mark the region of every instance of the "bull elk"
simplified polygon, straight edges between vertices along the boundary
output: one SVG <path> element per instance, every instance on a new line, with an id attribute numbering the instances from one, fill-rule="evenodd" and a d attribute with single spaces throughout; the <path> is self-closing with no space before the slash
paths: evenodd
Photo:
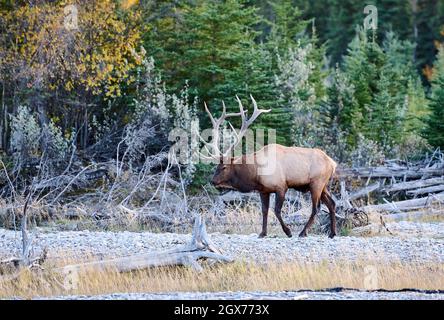
<path id="1" fill-rule="evenodd" d="M 287 147 L 277 144 L 270 144 L 253 153 L 236 157 L 231 157 L 231 151 L 240 143 L 248 128 L 260 114 L 271 111 L 269 110 L 258 109 L 256 101 L 250 95 L 254 109 L 253 114 L 248 118 L 239 98 L 237 97 L 240 113 L 227 113 L 224 103 L 221 117 L 214 119 L 205 103 L 205 109 L 210 118 L 213 128 L 211 143 L 202 139 L 208 152 L 211 147 L 212 152 L 209 152 L 209 158 L 218 159 L 219 163 L 212 179 L 212 184 L 219 189 L 233 189 L 243 193 L 255 191 L 259 192 L 261 200 L 263 220 L 262 229 L 259 237 L 267 236 L 267 222 L 271 192 L 275 194 L 275 214 L 288 238 L 292 236 L 291 230 L 284 222 L 281 215 L 281 211 L 287 190 L 292 188 L 298 191 L 311 193 L 312 205 L 312 212 L 308 221 L 298 236 L 303 237 L 307 236 L 307 232 L 313 223 L 314 219 L 320 208 L 321 201 L 326 205 L 329 211 L 331 226 L 329 237 L 333 238 L 336 234 L 335 203 L 328 189 L 329 181 L 335 171 L 336 163 L 320 149 L 295 147 Z M 240 129 L 238 133 L 230 124 L 235 140 L 223 154 L 220 150 L 220 136 L 219 132 L 220 126 L 227 117 L 240 116 L 242 121 Z"/>

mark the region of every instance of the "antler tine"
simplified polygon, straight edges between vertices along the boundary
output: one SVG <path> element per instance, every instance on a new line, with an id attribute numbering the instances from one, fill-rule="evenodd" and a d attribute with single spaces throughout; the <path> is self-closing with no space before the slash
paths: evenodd
<path id="1" fill-rule="evenodd" d="M 226 107 L 224 102 L 222 99 L 222 103 L 223 109 L 222 113 L 220 117 L 217 121 L 217 123 L 220 127 L 220 123 L 221 125 L 227 116 L 226 113 Z"/>
<path id="2" fill-rule="evenodd" d="M 242 121 L 242 125 L 244 122 L 246 113 L 248 112 L 246 111 L 244 111 L 242 103 L 239 97 L 236 94 L 236 98 L 238 102 L 239 106 L 240 112 L 239 111 Z"/>
<path id="3" fill-rule="evenodd" d="M 243 132 L 247 129 L 249 125 L 247 119 L 247 110 L 244 111 L 244 109 L 241 101 L 239 97 L 236 94 L 236 98 L 238 102 L 240 111 L 241 121 L 241 126 L 239 136 L 242 136 L 239 138 L 242 138 Z"/>
<path id="4" fill-rule="evenodd" d="M 206 111 L 210 118 L 213 128 L 213 134 L 211 143 L 207 142 L 200 136 L 199 137 L 204 144 L 206 150 L 211 157 L 207 157 L 201 154 L 204 157 L 208 159 L 214 159 L 220 157 L 221 153 L 219 148 L 220 142 L 220 137 L 219 130 L 220 126 L 225 120 L 227 116 L 226 111 L 226 107 L 224 101 L 222 101 L 223 109 L 221 116 L 216 120 L 211 113 L 208 108 L 207 104 L 204 101 L 204 106 Z M 211 147 L 212 152 L 209 151 L 208 147 Z"/>
<path id="5" fill-rule="evenodd" d="M 251 125 L 254 120 L 262 113 L 267 113 L 271 111 L 271 109 L 266 110 L 264 109 L 258 109 L 257 103 L 251 94 L 250 93 L 250 97 L 252 101 L 254 109 L 252 116 L 248 119 L 248 126 Z"/>
<path id="6" fill-rule="evenodd" d="M 206 102 L 204 102 L 204 106 L 205 110 L 207 113 L 210 119 L 210 120 L 214 127 L 216 124 L 216 122 L 214 118 L 208 108 Z"/>

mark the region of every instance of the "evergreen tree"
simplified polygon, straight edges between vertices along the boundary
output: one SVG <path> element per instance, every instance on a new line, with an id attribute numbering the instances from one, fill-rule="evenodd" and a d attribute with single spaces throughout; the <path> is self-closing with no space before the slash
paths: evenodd
<path id="1" fill-rule="evenodd" d="M 327 41 L 328 48 L 327 52 L 331 59 L 332 63 L 340 62 L 342 56 L 346 51 L 347 46 L 354 37 L 356 26 L 362 26 L 364 17 L 363 10 L 367 3 L 363 0 L 328 0 L 326 5 L 324 7 L 326 17 L 326 30 L 320 30 L 320 34 L 324 36 L 323 41 Z"/>
<path id="2" fill-rule="evenodd" d="M 422 109 L 418 106 L 420 97 L 424 94 L 412 62 L 412 54 L 413 46 L 408 42 L 399 40 L 390 31 L 386 36 L 382 46 L 370 40 L 365 32 L 360 31 L 350 45 L 347 54 L 344 58 L 343 70 L 344 76 L 337 70 L 333 78 L 333 82 L 328 91 L 328 102 L 321 107 L 322 112 L 332 121 L 336 121 L 348 144 L 351 148 L 356 147 L 361 135 L 388 148 L 402 141 L 404 132 L 409 128 L 407 115 L 419 114 Z M 353 87 L 345 92 L 340 85 Z M 343 98 L 344 93 L 348 94 L 347 99 Z M 339 81 L 346 83 L 341 85 Z"/>
<path id="3" fill-rule="evenodd" d="M 299 41 L 305 44 L 309 41 L 306 35 L 306 31 L 308 24 L 307 20 L 302 19 L 302 14 L 298 7 L 294 6 L 291 0 L 283 0 L 277 1 L 269 2 L 273 13 L 273 17 L 269 22 L 271 29 L 270 35 L 267 40 L 270 47 L 281 53 L 289 48 L 294 46 Z"/>
<path id="4" fill-rule="evenodd" d="M 432 79 L 432 90 L 430 100 L 430 115 L 425 119 L 426 127 L 423 134 L 430 144 L 436 147 L 439 147 L 444 150 L 444 49 L 440 48 L 434 69 L 434 75 Z"/>
<path id="5" fill-rule="evenodd" d="M 362 126 L 362 115 L 359 109 L 359 106 L 355 98 L 355 88 L 346 74 L 336 67 L 331 76 L 330 84 L 327 89 L 328 99 L 320 104 L 319 110 L 320 114 L 320 122 L 323 128 L 320 133 L 323 140 L 323 146 L 341 162 L 347 160 L 347 153 L 349 146 L 356 145 L 355 139 L 359 136 L 359 130 Z"/>
<path id="6" fill-rule="evenodd" d="M 378 10 L 378 38 L 383 40 L 387 32 L 394 32 L 400 39 L 414 41 L 414 37 L 413 26 L 414 18 L 412 1 L 400 0 L 376 0 L 374 3 Z"/>
<path id="7" fill-rule="evenodd" d="M 427 102 L 421 80 L 417 72 L 413 59 L 412 59 L 415 47 L 410 41 L 405 41 L 399 40 L 397 36 L 392 32 L 388 32 L 383 42 L 383 48 L 388 60 L 385 72 L 393 78 L 397 82 L 393 84 L 395 91 L 400 93 L 399 105 L 403 104 L 403 111 L 405 111 L 405 122 L 403 127 L 399 130 L 415 134 L 420 133 L 422 125 L 420 120 L 427 112 Z"/>
<path id="8" fill-rule="evenodd" d="M 246 57 L 250 57 L 257 33 L 253 27 L 260 21 L 255 8 L 246 6 L 243 1 L 230 0 L 226 1 L 211 0 L 209 1 L 198 1 L 194 4 L 180 4 L 174 11 L 176 15 L 166 17 L 155 24 L 160 28 L 158 32 L 147 39 L 147 47 L 153 50 L 154 58 L 158 61 L 163 72 L 166 83 L 176 90 L 184 86 L 187 81 L 190 87 L 190 93 L 211 104 L 215 101 L 220 104 L 221 99 L 229 99 L 234 103 L 234 96 L 242 85 L 241 78 L 245 76 L 245 65 Z M 238 74 L 239 78 L 232 75 Z"/>
<path id="9" fill-rule="evenodd" d="M 389 147 L 400 141 L 400 137 L 402 136 L 402 121 L 404 120 L 402 117 L 403 112 L 402 108 L 403 106 L 400 102 L 399 96 L 396 91 L 395 93 L 396 87 L 392 85 L 393 78 L 383 72 L 379 75 L 379 78 L 374 96 L 366 114 L 365 118 L 364 135 L 368 138 L 379 143 L 383 146 Z"/>
<path id="10" fill-rule="evenodd" d="M 377 83 L 379 79 L 379 74 L 380 70 L 386 62 L 386 58 L 381 48 L 373 41 L 369 41 L 367 35 L 364 31 L 360 30 L 349 46 L 348 52 L 344 59 L 344 70 L 355 88 L 355 98 L 359 106 L 365 122 L 369 106 L 377 89 Z M 356 128 L 360 130 L 364 128 Z"/>
<path id="11" fill-rule="evenodd" d="M 443 37 L 440 33 L 440 28 L 444 23 L 444 2 L 440 0 L 417 0 L 415 27 L 417 34 L 416 42 L 417 46 L 415 53 L 416 64 L 422 69 L 424 67 L 433 65 L 433 62 L 437 53 L 436 41 L 442 41 Z"/>
<path id="12" fill-rule="evenodd" d="M 407 97 L 406 102 L 408 105 L 406 109 L 405 124 L 404 129 L 406 133 L 412 133 L 416 135 L 420 134 L 424 127 L 423 119 L 425 118 L 429 110 L 428 105 L 429 101 L 427 100 L 426 96 L 421 80 L 417 74 L 416 76 L 408 81 L 407 88 Z"/>
<path id="13" fill-rule="evenodd" d="M 278 128 L 278 142 L 289 145 L 307 145 L 311 146 L 315 144 L 315 138 L 313 134 L 313 127 L 317 122 L 313 120 L 317 115 L 317 105 L 325 94 L 324 81 L 326 75 L 323 70 L 325 54 L 325 46 L 319 46 L 319 42 L 314 25 L 308 21 L 301 18 L 301 12 L 290 0 L 271 2 L 273 20 L 270 22 L 271 30 L 266 44 L 272 54 L 273 60 L 275 95 L 275 106 L 272 112 L 263 116 L 263 122 L 270 126 Z"/>

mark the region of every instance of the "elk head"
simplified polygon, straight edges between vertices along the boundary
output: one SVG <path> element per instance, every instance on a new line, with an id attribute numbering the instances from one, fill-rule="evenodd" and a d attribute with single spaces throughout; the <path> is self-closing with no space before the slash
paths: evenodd
<path id="1" fill-rule="evenodd" d="M 215 186 L 219 189 L 223 188 L 227 189 L 231 189 L 233 184 L 233 181 L 232 181 L 235 176 L 235 169 L 233 163 L 233 158 L 230 159 L 230 163 L 224 163 L 223 158 L 219 159 L 221 160 L 219 164 L 216 169 L 211 182 Z"/>

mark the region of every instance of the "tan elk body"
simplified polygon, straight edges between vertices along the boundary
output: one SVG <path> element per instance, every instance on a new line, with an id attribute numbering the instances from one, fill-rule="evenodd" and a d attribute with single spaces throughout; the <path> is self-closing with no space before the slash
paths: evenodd
<path id="1" fill-rule="evenodd" d="M 214 128 L 212 144 L 206 143 L 218 152 L 212 155 L 213 158 L 219 157 L 220 162 L 213 176 L 212 183 L 219 188 L 227 188 L 245 192 L 257 191 L 260 195 L 262 204 L 263 224 L 260 237 L 267 236 L 267 223 L 269 207 L 270 194 L 275 193 L 275 213 L 286 235 L 291 237 L 292 233 L 281 217 L 281 211 L 286 192 L 291 188 L 303 192 L 310 192 L 312 200 L 312 214 L 299 236 L 306 236 L 308 230 L 314 221 L 315 216 L 319 210 L 321 200 L 329 210 L 331 226 L 330 235 L 332 239 L 336 234 L 335 203 L 328 190 L 328 183 L 336 168 L 336 162 L 319 149 L 313 148 L 287 147 L 277 144 L 270 144 L 253 153 L 237 157 L 232 157 L 228 155 L 244 136 L 249 125 L 263 112 L 269 112 L 265 110 L 259 110 L 254 99 L 251 97 L 254 107 L 253 115 L 247 120 L 242 104 L 238 98 L 240 114 L 226 114 L 224 105 L 222 116 L 216 121 L 206 107 Z M 227 116 L 241 115 L 242 121 L 242 126 L 238 134 L 233 130 L 237 142 L 228 149 L 225 153 L 221 154 L 218 148 L 220 142 L 218 134 L 219 126 Z"/>

